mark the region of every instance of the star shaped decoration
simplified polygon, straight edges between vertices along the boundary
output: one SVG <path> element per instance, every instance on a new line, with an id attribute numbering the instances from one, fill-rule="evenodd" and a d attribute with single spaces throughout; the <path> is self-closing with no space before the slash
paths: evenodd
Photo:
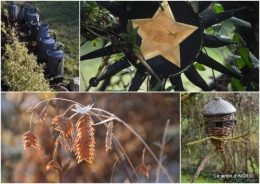
<path id="1" fill-rule="evenodd" d="M 180 54 L 180 48 L 179 44 L 195 31 L 199 27 L 178 22 L 176 22 L 170 7 L 167 1 L 163 1 L 162 3 L 163 11 L 160 6 L 154 15 L 151 19 L 131 19 L 134 28 L 139 27 L 138 33 L 142 39 L 141 47 L 140 48 L 142 52 L 145 59 L 147 60 L 156 56 L 160 55 L 174 64 L 179 67 L 181 67 Z"/>

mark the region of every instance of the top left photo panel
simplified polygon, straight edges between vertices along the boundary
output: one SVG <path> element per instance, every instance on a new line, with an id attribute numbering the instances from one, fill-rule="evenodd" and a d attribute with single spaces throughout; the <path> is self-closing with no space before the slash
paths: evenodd
<path id="1" fill-rule="evenodd" d="M 1 1 L 1 91 L 79 91 L 79 1 Z"/>

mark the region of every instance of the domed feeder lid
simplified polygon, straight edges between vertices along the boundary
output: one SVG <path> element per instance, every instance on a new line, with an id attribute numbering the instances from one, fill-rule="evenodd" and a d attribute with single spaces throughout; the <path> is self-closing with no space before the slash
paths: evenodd
<path id="1" fill-rule="evenodd" d="M 228 102 L 222 99 L 220 98 L 222 97 L 216 97 L 214 100 L 205 105 L 203 109 L 202 110 L 202 114 L 207 116 L 208 115 L 220 115 L 231 114 L 236 112 L 236 110 L 234 106 Z"/>

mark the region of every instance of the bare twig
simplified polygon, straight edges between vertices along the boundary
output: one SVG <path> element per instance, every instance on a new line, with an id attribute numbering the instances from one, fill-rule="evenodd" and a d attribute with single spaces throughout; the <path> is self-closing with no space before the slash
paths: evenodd
<path id="1" fill-rule="evenodd" d="M 153 75 L 158 82 L 162 81 L 161 80 L 153 70 L 147 63 L 143 56 L 135 53 L 132 55 L 135 56 L 139 61 L 140 59 L 140 61 L 145 67 L 151 75 Z"/>
<path id="2" fill-rule="evenodd" d="M 109 56 L 105 56 L 103 61 L 100 66 L 99 65 L 98 71 L 95 76 L 97 78 L 98 78 L 103 69 L 108 63 L 109 59 L 110 59 L 111 55 L 107 55 Z M 86 89 L 85 91 L 89 91 L 90 87 L 91 88 L 90 84 Z"/>
<path id="3" fill-rule="evenodd" d="M 163 136 L 161 146 L 160 144 L 160 149 L 159 162 L 162 163 L 163 155 L 163 149 L 165 145 L 166 141 L 166 137 L 170 121 L 169 118 L 166 123 Z M 158 183 L 159 181 L 160 174 L 160 170 L 161 170 L 159 166 L 157 169 L 156 175 L 156 179 L 155 183 Z"/>
<path id="4" fill-rule="evenodd" d="M 118 158 L 115 162 L 112 170 L 110 183 L 112 183 L 113 175 L 116 164 L 121 157 L 125 155 L 121 155 L 120 154 L 119 159 Z"/>

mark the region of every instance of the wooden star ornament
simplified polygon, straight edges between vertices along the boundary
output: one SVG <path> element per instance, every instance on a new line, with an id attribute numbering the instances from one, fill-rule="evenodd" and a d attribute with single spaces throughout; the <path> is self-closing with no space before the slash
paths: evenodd
<path id="1" fill-rule="evenodd" d="M 160 55 L 174 64 L 179 67 L 181 67 L 180 48 L 179 44 L 193 33 L 199 27 L 178 22 L 176 22 L 173 14 L 169 5 L 167 1 L 163 1 L 161 4 L 163 8 L 159 7 L 153 17 L 149 19 L 131 19 L 134 28 L 139 27 L 138 33 L 142 39 L 141 46 L 140 48 L 142 52 L 145 59 L 147 60 L 156 56 Z"/>

